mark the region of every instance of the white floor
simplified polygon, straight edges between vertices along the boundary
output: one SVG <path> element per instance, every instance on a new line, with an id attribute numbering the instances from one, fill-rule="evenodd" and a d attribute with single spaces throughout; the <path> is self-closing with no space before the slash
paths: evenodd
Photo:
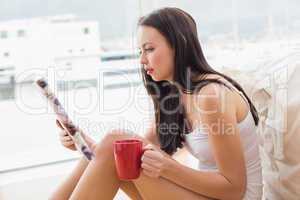
<path id="1" fill-rule="evenodd" d="M 0 200 L 47 200 L 51 193 L 61 182 L 67 175 L 69 171 L 74 167 L 75 162 L 70 162 L 70 163 L 54 165 L 55 166 L 41 167 L 22 171 L 3 174 L 0 174 Z M 130 199 L 120 190 L 114 200 L 125 200 Z"/>

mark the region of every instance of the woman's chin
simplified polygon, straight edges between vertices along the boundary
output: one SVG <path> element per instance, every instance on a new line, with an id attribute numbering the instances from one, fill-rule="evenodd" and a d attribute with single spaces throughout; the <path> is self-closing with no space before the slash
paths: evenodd
<path id="1" fill-rule="evenodd" d="M 157 82 L 160 81 L 160 80 L 153 77 L 152 78 L 153 80 Z"/>
<path id="2" fill-rule="evenodd" d="M 152 80 L 156 82 L 163 81 L 167 81 L 169 80 L 165 78 L 160 76 L 151 75 Z"/>
<path id="3" fill-rule="evenodd" d="M 156 81 L 161 81 L 158 77 L 151 75 L 151 77 L 154 81 L 158 82 Z"/>
<path id="4" fill-rule="evenodd" d="M 165 79 L 157 78 L 152 78 L 155 82 L 166 81 Z"/>

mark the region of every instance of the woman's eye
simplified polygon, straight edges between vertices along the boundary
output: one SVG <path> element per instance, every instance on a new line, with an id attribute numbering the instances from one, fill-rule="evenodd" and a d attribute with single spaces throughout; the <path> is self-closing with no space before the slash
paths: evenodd
<path id="1" fill-rule="evenodd" d="M 154 48 L 149 48 L 145 49 L 146 52 L 150 52 L 154 50 Z"/>
<path id="2" fill-rule="evenodd" d="M 143 50 L 138 50 L 138 54 L 141 55 L 142 55 L 143 51 L 147 53 L 148 52 L 150 52 L 154 50 L 154 48 L 146 48 L 142 51 Z"/>

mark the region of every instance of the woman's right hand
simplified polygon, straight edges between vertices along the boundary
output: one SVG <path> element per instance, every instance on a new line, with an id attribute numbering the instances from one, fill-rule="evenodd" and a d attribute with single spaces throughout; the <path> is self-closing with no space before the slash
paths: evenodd
<path id="1" fill-rule="evenodd" d="M 60 120 L 56 120 L 56 123 L 57 125 L 60 129 L 59 135 L 59 139 L 62 145 L 67 148 L 71 150 L 75 151 L 77 150 L 73 140 L 72 140 L 71 136 L 69 136 L 65 129 L 62 126 L 59 121 Z M 85 134 L 81 131 L 80 132 L 83 138 L 86 142 L 89 147 L 93 150 L 95 146 L 95 141 L 91 138 Z"/>

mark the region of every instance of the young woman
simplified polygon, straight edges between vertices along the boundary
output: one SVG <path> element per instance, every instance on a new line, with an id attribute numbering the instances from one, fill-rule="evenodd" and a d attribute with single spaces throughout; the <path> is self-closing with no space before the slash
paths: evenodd
<path id="1" fill-rule="evenodd" d="M 96 156 L 94 160 L 89 162 L 82 158 L 68 179 L 55 191 L 50 199 L 85 199 L 113 199 L 119 187 L 133 199 L 148 199 L 152 200 L 179 199 L 226 199 L 230 200 L 241 199 L 261 199 L 262 193 L 262 181 L 261 166 L 258 147 L 258 139 L 256 135 L 256 127 L 259 121 L 256 110 L 251 101 L 237 82 L 211 68 L 205 59 L 198 39 L 195 20 L 187 13 L 177 8 L 164 8 L 155 11 L 140 19 L 138 26 L 138 43 L 140 50 L 140 61 L 144 84 L 154 103 L 155 119 L 150 130 L 146 133 L 145 138 L 119 130 L 115 130 L 107 134 L 104 139 L 97 144 L 85 135 L 86 139 L 92 147 Z M 125 182 L 118 179 L 115 169 L 112 144 L 116 139 L 140 138 L 147 145 L 146 150 L 142 158 L 142 173 L 138 179 Z M 171 157 L 176 150 L 184 146 L 199 160 L 199 170 L 182 165 Z M 75 145 L 63 130 L 61 136 L 62 145 L 73 150 Z"/>

